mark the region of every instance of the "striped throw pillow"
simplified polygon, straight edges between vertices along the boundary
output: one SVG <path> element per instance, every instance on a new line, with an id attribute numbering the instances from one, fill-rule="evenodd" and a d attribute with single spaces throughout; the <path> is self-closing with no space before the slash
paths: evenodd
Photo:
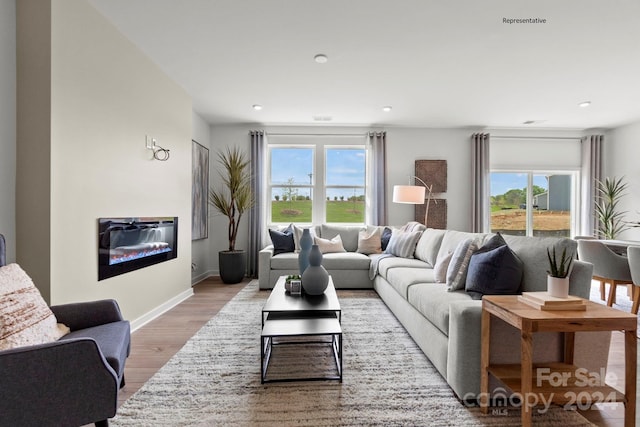
<path id="1" fill-rule="evenodd" d="M 385 251 L 385 253 L 404 258 L 413 258 L 416 246 L 422 234 L 422 231 L 417 231 L 405 232 L 398 230 L 393 230 L 389 243 Z"/>

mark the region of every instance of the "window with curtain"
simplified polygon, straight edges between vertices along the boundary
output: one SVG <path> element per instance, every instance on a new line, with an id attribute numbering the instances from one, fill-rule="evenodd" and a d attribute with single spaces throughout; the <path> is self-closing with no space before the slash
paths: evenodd
<path id="1" fill-rule="evenodd" d="M 325 223 L 364 224 L 366 215 L 367 165 L 367 152 L 364 142 L 364 136 L 353 137 L 311 136 L 292 136 L 271 136 L 268 147 L 267 192 L 270 196 L 267 222 L 271 224 L 305 223 L 316 224 Z"/>
<path id="2" fill-rule="evenodd" d="M 576 138 L 502 138 L 493 138 L 492 142 L 490 183 L 491 231 L 517 235 L 571 237 L 578 234 L 580 217 L 580 193 L 579 189 L 580 177 L 581 154 L 580 140 Z"/>

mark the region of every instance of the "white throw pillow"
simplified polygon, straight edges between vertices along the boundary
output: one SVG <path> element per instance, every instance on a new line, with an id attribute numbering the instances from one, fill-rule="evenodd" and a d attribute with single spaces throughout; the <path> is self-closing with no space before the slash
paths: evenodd
<path id="1" fill-rule="evenodd" d="M 436 283 L 446 283 L 447 271 L 451 261 L 454 252 L 449 251 L 444 255 L 436 260 L 434 268 L 434 279 Z"/>
<path id="2" fill-rule="evenodd" d="M 294 224 L 290 224 L 290 227 L 292 227 L 294 232 L 293 233 L 295 249 L 295 252 L 300 252 L 301 248 L 300 247 L 300 239 L 302 236 L 304 228 L 302 227 L 297 226 Z M 313 240 L 316 236 L 316 234 L 313 227 L 308 227 L 310 231 L 310 234 Z"/>
<path id="3" fill-rule="evenodd" d="M 446 283 L 449 291 L 453 291 L 460 290 L 465 288 L 466 277 L 470 260 L 474 252 L 478 250 L 478 242 L 473 239 L 469 238 L 460 242 L 453 253 L 452 257 L 447 270 L 446 279 Z"/>
<path id="4" fill-rule="evenodd" d="M 315 237 L 315 243 L 323 254 L 329 253 L 333 253 L 346 252 L 343 246 L 341 236 L 337 234 L 333 239 L 329 240 L 318 237 Z"/>
<path id="5" fill-rule="evenodd" d="M 366 255 L 373 254 L 378 254 L 382 252 L 381 241 L 382 229 L 378 227 L 369 233 L 365 230 L 359 232 L 358 239 L 358 247 L 356 252 L 361 253 Z"/>
<path id="6" fill-rule="evenodd" d="M 40 344 L 55 341 L 69 332 L 69 328 L 62 324 L 58 324 L 55 316 L 44 300 L 28 275 L 16 263 L 0 267 L 0 350 L 4 350 L 24 346 Z"/>

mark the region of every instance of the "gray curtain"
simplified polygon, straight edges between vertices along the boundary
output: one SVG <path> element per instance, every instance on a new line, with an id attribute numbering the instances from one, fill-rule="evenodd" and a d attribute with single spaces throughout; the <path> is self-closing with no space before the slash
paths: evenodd
<path id="1" fill-rule="evenodd" d="M 595 204 L 597 195 L 597 184 L 602 178 L 602 144 L 604 140 L 604 135 L 592 135 L 581 138 L 581 207 L 580 234 L 586 236 L 596 236 Z"/>
<path id="2" fill-rule="evenodd" d="M 247 276 L 254 278 L 258 278 L 258 260 L 259 252 L 263 246 L 262 238 L 264 225 L 264 205 L 263 201 L 264 177 L 266 141 L 266 135 L 264 131 L 250 131 L 250 153 L 251 165 L 252 189 L 255 200 L 254 206 L 249 212 L 249 246 L 247 260 Z"/>
<path id="3" fill-rule="evenodd" d="M 386 150 L 386 132 L 372 132 L 368 133 L 368 146 L 371 156 L 371 179 L 370 204 L 369 217 L 366 222 L 371 225 L 387 225 L 387 202 L 386 197 L 387 179 Z"/>
<path id="4" fill-rule="evenodd" d="M 472 152 L 472 232 L 490 232 L 490 137 L 488 133 L 476 133 L 471 136 Z"/>

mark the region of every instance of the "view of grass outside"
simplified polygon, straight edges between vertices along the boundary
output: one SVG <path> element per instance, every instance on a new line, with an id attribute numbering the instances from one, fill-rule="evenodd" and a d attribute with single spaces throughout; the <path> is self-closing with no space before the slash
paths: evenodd
<path id="1" fill-rule="evenodd" d="M 308 223 L 312 222 L 312 200 L 290 200 L 284 201 L 281 199 L 271 201 L 271 220 L 275 223 L 285 223 L 289 222 L 304 223 Z M 326 202 L 326 215 L 328 223 L 364 223 L 364 200 L 353 199 L 349 200 L 345 199 L 343 200 L 330 200 Z"/>

